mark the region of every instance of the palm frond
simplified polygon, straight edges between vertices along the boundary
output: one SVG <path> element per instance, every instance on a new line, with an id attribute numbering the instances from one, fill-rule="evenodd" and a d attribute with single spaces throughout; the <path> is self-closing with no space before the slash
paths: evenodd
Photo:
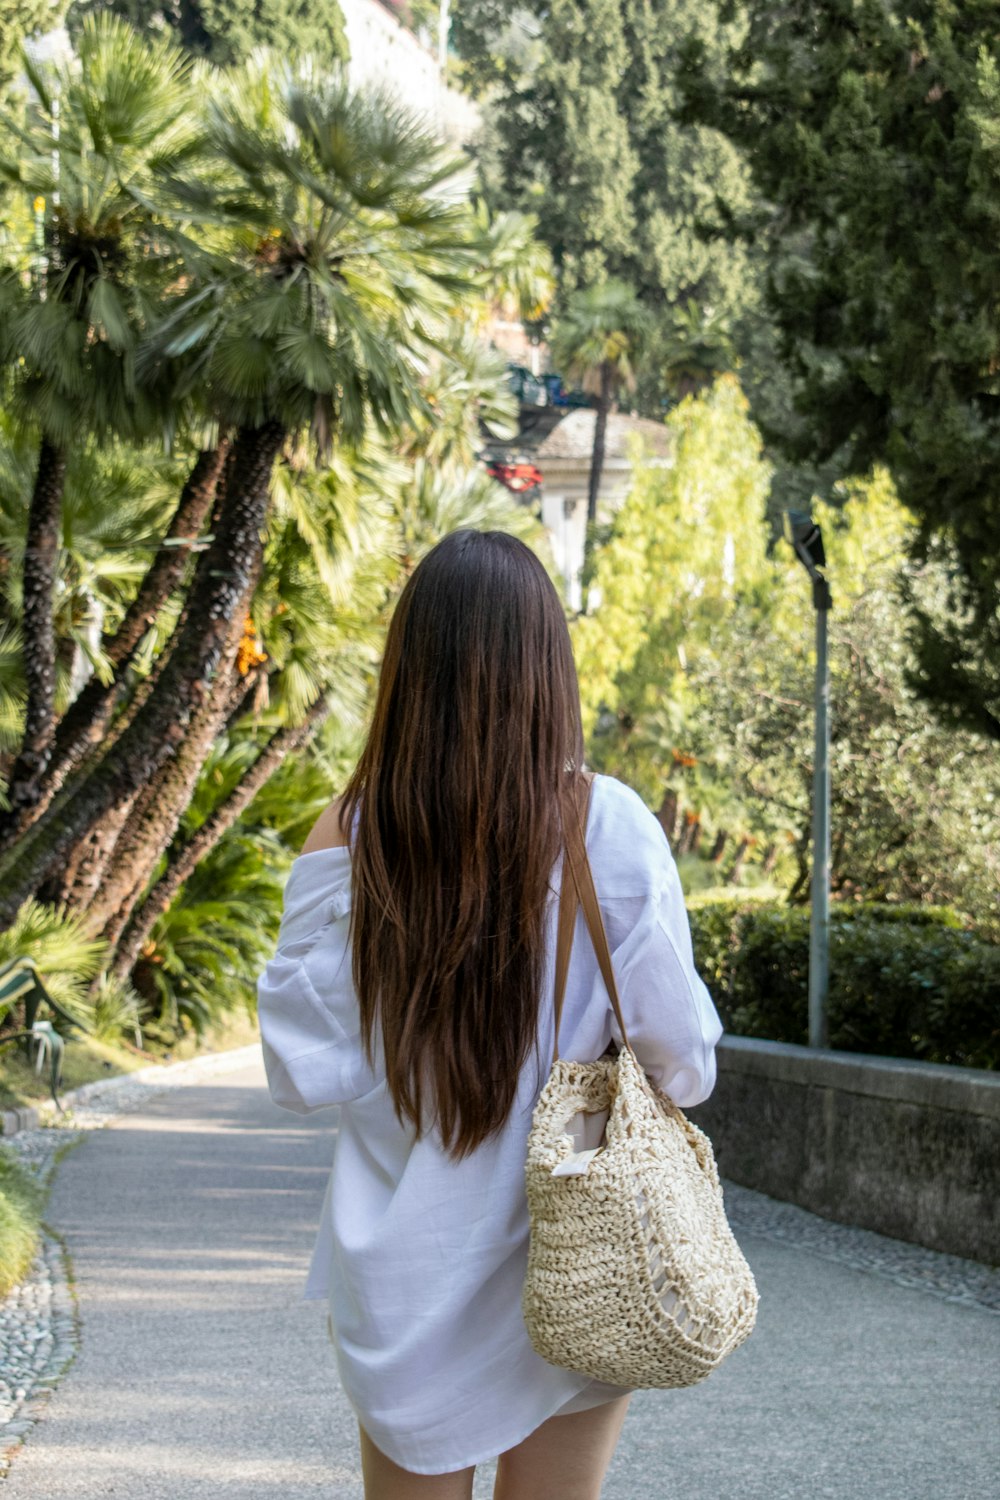
<path id="1" fill-rule="evenodd" d="M 651 330 L 650 316 L 631 286 L 619 281 L 611 280 L 572 292 L 550 338 L 555 366 L 571 379 L 580 380 L 585 389 L 596 390 L 602 365 L 608 367 L 616 384 L 630 386 L 634 384 L 640 355 Z"/>
<path id="2" fill-rule="evenodd" d="M 47 906 L 31 899 L 22 906 L 12 924 L 0 934 L 0 963 L 26 956 L 35 963 L 54 999 L 86 1019 L 86 992 L 90 980 L 98 971 L 106 950 L 106 943 L 87 937 L 83 917 L 67 915 L 62 908 Z"/>

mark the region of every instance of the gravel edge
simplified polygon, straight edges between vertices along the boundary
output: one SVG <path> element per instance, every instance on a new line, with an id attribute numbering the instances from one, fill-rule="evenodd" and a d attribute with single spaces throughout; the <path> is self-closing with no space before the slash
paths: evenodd
<path id="1" fill-rule="evenodd" d="M 75 1359 L 79 1344 L 80 1325 L 78 1308 L 72 1280 L 68 1251 L 63 1240 L 46 1226 L 38 1253 L 29 1275 L 4 1301 L 4 1308 L 23 1313 L 22 1326 L 28 1329 L 41 1308 L 45 1319 L 43 1335 L 35 1338 L 28 1354 L 28 1369 L 20 1377 L 26 1384 L 12 1388 L 6 1379 L 0 1378 L 0 1401 L 12 1410 L 12 1415 L 0 1425 L 0 1480 L 5 1478 L 15 1455 L 32 1428 L 43 1416 L 56 1384 Z"/>

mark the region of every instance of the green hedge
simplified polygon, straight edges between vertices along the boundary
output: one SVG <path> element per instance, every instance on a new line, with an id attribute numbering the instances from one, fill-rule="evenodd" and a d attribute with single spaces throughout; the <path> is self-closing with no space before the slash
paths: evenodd
<path id="1" fill-rule="evenodd" d="M 946 908 L 861 905 L 832 909 L 830 940 L 829 1045 L 838 1049 L 991 1069 L 1000 1068 L 1000 948 L 965 930 L 960 917 Z M 809 911 L 730 899 L 692 903 L 689 913 L 697 963 L 729 1032 L 803 1045 L 808 1041 Z"/>

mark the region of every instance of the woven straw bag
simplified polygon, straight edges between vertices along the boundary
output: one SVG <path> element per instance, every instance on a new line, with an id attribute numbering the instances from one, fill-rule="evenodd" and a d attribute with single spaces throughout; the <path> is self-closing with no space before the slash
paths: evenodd
<path id="1" fill-rule="evenodd" d="M 629 1044 L 577 805 L 568 819 L 558 931 L 555 994 L 556 1059 L 535 1110 L 528 1145 L 526 1180 L 530 1219 L 530 1246 L 522 1303 L 529 1339 L 544 1360 L 614 1385 L 631 1388 L 689 1386 L 707 1377 L 754 1329 L 758 1297 L 754 1278 L 728 1224 L 711 1142 L 668 1097 L 650 1083 Z M 581 904 L 624 1043 L 618 1055 L 580 1063 L 558 1057 L 558 1036 L 576 913 Z"/>

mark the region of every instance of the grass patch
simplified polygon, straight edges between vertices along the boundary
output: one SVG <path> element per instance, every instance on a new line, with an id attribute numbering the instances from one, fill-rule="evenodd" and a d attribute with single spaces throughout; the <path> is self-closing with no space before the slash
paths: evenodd
<path id="1" fill-rule="evenodd" d="M 0 1149 L 0 1298 L 4 1297 L 26 1274 L 36 1251 L 40 1235 L 40 1218 L 44 1194 L 42 1188 L 31 1179 L 7 1151 Z"/>
<path id="2" fill-rule="evenodd" d="M 141 1052 L 118 1043 L 104 1042 L 75 1033 L 67 1042 L 64 1057 L 61 1093 L 94 1081 L 137 1070 L 158 1063 L 186 1060 L 202 1053 L 227 1050 L 251 1044 L 259 1038 L 258 1026 L 241 1009 L 222 1019 L 199 1039 L 192 1030 L 168 1047 L 153 1045 Z M 46 1067 L 39 1076 L 17 1045 L 0 1050 L 0 1108 L 38 1104 L 50 1099 Z"/>

